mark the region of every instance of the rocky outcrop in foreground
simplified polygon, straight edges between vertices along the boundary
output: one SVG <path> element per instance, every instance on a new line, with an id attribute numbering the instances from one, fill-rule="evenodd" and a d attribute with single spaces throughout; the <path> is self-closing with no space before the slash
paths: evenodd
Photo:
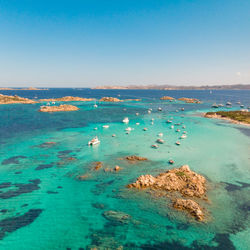
<path id="1" fill-rule="evenodd" d="M 40 99 L 41 102 L 47 102 L 60 101 L 64 102 L 75 101 L 92 101 L 95 99 L 91 98 L 86 98 L 78 97 L 68 96 L 64 96 L 66 97 L 56 98 L 44 99 Z"/>
<path id="2" fill-rule="evenodd" d="M 12 96 L 4 95 L 0 94 L 0 104 L 13 104 L 18 103 L 27 104 L 31 104 L 36 103 L 35 101 L 27 98 L 20 97 L 16 95 Z"/>
<path id="3" fill-rule="evenodd" d="M 202 102 L 198 99 L 194 98 L 189 98 L 181 97 L 183 98 L 179 98 L 178 100 L 183 101 L 187 103 L 200 103 Z"/>
<path id="4" fill-rule="evenodd" d="M 39 110 L 41 112 L 55 112 L 70 111 L 75 111 L 79 110 L 79 108 L 75 106 L 71 105 L 60 105 L 58 106 L 41 106 Z"/>
<path id="5" fill-rule="evenodd" d="M 175 98 L 168 96 L 164 96 L 159 99 L 161 100 L 175 100 Z"/>
<path id="6" fill-rule="evenodd" d="M 183 167 L 177 168 L 172 169 L 160 174 L 155 177 L 151 175 L 143 175 L 138 178 L 134 183 L 128 185 L 127 187 L 130 188 L 144 189 L 147 188 L 152 189 L 153 193 L 159 191 L 165 193 L 166 196 L 170 196 L 173 202 L 174 207 L 188 212 L 198 220 L 202 221 L 204 218 L 204 214 L 203 210 L 198 203 L 194 202 L 193 200 L 177 199 L 180 195 L 183 197 L 192 197 L 207 200 L 206 195 L 206 190 L 205 183 L 206 185 L 206 180 L 203 176 L 191 171 L 188 165 L 184 165 Z"/>
<path id="7" fill-rule="evenodd" d="M 121 102 L 123 101 L 119 99 L 114 97 L 103 97 L 98 101 L 107 102 Z"/>

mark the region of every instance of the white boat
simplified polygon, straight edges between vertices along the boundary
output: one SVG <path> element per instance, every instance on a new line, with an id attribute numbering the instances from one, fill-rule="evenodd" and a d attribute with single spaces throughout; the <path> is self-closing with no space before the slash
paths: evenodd
<path id="1" fill-rule="evenodd" d="M 152 111 L 148 110 L 148 114 L 151 114 L 151 112 Z"/>
<path id="2" fill-rule="evenodd" d="M 129 127 L 124 130 L 126 131 L 130 131 L 134 130 L 130 127 Z"/>
<path id="3" fill-rule="evenodd" d="M 184 111 L 184 108 L 182 106 L 181 111 Z"/>
<path id="4" fill-rule="evenodd" d="M 162 111 L 162 108 L 160 107 L 159 106 L 158 111 Z"/>
<path id="5" fill-rule="evenodd" d="M 54 100 L 52 103 L 53 104 L 55 104 Z"/>
<path id="6" fill-rule="evenodd" d="M 176 145 L 178 145 L 179 147 L 180 143 L 179 140 L 178 142 L 177 140 Z"/>
<path id="7" fill-rule="evenodd" d="M 168 123 L 172 123 L 172 121 L 170 120 L 165 121 Z"/>
<path id="8" fill-rule="evenodd" d="M 128 117 L 126 117 L 123 119 L 123 123 L 129 123 L 129 121 Z"/>
<path id="9" fill-rule="evenodd" d="M 152 118 L 151 121 L 154 121 L 154 118 Z"/>
<path id="10" fill-rule="evenodd" d="M 172 124 L 170 128 L 173 129 L 174 127 Z"/>
<path id="11" fill-rule="evenodd" d="M 180 137 L 180 139 L 184 139 L 188 136 L 185 134 L 184 134 Z"/>
<path id="12" fill-rule="evenodd" d="M 243 103 L 242 105 L 240 105 L 241 108 L 245 108 L 244 107 Z"/>
<path id="13" fill-rule="evenodd" d="M 187 127 L 184 125 L 181 127 L 184 129 Z"/>
<path id="14" fill-rule="evenodd" d="M 210 107 L 214 108 L 218 108 L 219 106 L 215 103 Z"/>
<path id="15" fill-rule="evenodd" d="M 151 147 L 156 149 L 160 146 L 157 145 L 151 145 Z"/>
<path id="16" fill-rule="evenodd" d="M 114 135 L 113 133 L 112 137 L 116 137 L 115 133 Z"/>
<path id="17" fill-rule="evenodd" d="M 161 139 L 157 139 L 156 142 L 160 144 L 163 144 L 164 142 L 165 141 Z"/>
<path id="18" fill-rule="evenodd" d="M 101 127 L 105 128 L 109 128 L 109 125 L 104 125 Z"/>
<path id="19" fill-rule="evenodd" d="M 145 128 L 142 130 L 146 131 L 149 129 Z"/>
<path id="20" fill-rule="evenodd" d="M 50 106 L 50 103 L 49 102 L 45 105 Z"/>
<path id="21" fill-rule="evenodd" d="M 96 104 L 95 103 L 93 107 L 96 108 L 99 106 Z"/>
<path id="22" fill-rule="evenodd" d="M 140 125 L 140 123 L 136 123 L 136 125 Z"/>
<path id="23" fill-rule="evenodd" d="M 100 141 L 97 136 L 95 137 L 90 141 L 88 143 L 89 146 L 92 146 L 100 143 Z"/>
<path id="24" fill-rule="evenodd" d="M 140 115 L 138 114 L 140 113 L 136 113 L 136 116 Z"/>
<path id="25" fill-rule="evenodd" d="M 174 164 L 174 161 L 173 160 L 169 160 L 169 164 Z"/>
<path id="26" fill-rule="evenodd" d="M 159 133 L 158 136 L 162 137 L 163 135 L 163 133 Z"/>
<path id="27" fill-rule="evenodd" d="M 231 106 L 233 104 L 231 102 L 227 102 L 226 105 Z"/>
<path id="28" fill-rule="evenodd" d="M 99 128 L 95 127 L 94 130 L 97 130 Z"/>
<path id="29" fill-rule="evenodd" d="M 180 132 L 180 129 L 176 129 L 176 132 Z"/>

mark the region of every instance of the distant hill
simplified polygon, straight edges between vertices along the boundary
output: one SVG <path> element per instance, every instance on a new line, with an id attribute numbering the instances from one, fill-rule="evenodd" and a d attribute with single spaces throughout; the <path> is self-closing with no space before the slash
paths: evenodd
<path id="1" fill-rule="evenodd" d="M 149 89 L 168 90 L 239 90 L 243 89 L 246 90 L 250 90 L 250 84 L 235 84 L 233 85 L 215 85 L 211 86 L 207 85 L 203 86 L 184 86 L 164 85 L 145 85 L 141 86 L 137 85 L 119 86 L 99 86 L 91 89 Z"/>

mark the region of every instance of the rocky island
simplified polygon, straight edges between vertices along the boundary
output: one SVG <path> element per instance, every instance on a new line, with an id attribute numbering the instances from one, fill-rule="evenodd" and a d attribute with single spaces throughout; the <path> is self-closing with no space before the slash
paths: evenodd
<path id="1" fill-rule="evenodd" d="M 191 171 L 188 165 L 184 165 L 179 168 L 175 168 L 159 174 L 155 177 L 151 175 L 143 175 L 137 178 L 136 182 L 127 185 L 128 188 L 145 189 L 151 189 L 152 193 L 156 195 L 160 193 L 162 195 L 171 198 L 173 207 L 179 210 L 184 210 L 194 217 L 199 221 L 203 221 L 205 216 L 204 214 L 204 210 L 197 202 L 197 200 L 207 200 L 206 193 L 206 180 L 203 176 Z M 195 201 L 192 199 L 195 198 Z"/>
<path id="2" fill-rule="evenodd" d="M 39 110 L 41 112 L 55 112 L 70 111 L 75 111 L 79 110 L 79 108 L 75 106 L 71 105 L 60 105 L 58 106 L 41 106 Z"/>
<path id="3" fill-rule="evenodd" d="M 186 103 L 198 103 L 198 104 L 202 102 L 198 99 L 194 98 L 189 98 L 181 97 L 183 98 L 179 98 L 178 100 L 183 101 Z"/>
<path id="4" fill-rule="evenodd" d="M 250 112 L 246 111 L 220 111 L 216 112 L 208 112 L 203 116 L 207 118 L 212 118 L 226 120 L 236 124 L 249 125 L 250 125 Z"/>
<path id="5" fill-rule="evenodd" d="M 121 102 L 123 101 L 119 99 L 114 97 L 103 97 L 98 101 L 105 102 Z"/>
<path id="6" fill-rule="evenodd" d="M 41 102 L 52 102 L 59 101 L 63 102 L 76 101 L 92 101 L 95 99 L 91 98 L 86 98 L 78 97 L 68 96 L 64 96 L 66 97 L 56 98 L 44 99 L 40 99 Z"/>
<path id="7" fill-rule="evenodd" d="M 15 103 L 30 104 L 37 103 L 36 101 L 26 98 L 20 97 L 16 95 L 12 96 L 4 95 L 0 94 L 0 104 L 17 104 Z"/>
<path id="8" fill-rule="evenodd" d="M 168 96 L 164 96 L 159 99 L 161 100 L 172 100 L 170 101 L 175 100 L 175 98 Z"/>

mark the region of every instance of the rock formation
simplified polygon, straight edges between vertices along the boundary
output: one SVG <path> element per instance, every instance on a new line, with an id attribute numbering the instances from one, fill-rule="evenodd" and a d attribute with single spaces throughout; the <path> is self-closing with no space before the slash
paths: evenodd
<path id="1" fill-rule="evenodd" d="M 79 110 L 79 108 L 75 106 L 71 105 L 60 105 L 58 106 L 41 106 L 39 110 L 41 112 L 55 112 L 70 111 L 75 111 Z"/>
<path id="2" fill-rule="evenodd" d="M 121 102 L 123 101 L 119 99 L 114 97 L 103 97 L 99 100 L 105 102 Z"/>
<path id="3" fill-rule="evenodd" d="M 159 99 L 163 100 L 175 100 L 175 98 L 168 96 L 164 96 Z"/>
<path id="4" fill-rule="evenodd" d="M 121 159 L 124 159 L 130 162 L 131 163 L 133 163 L 139 161 L 147 161 L 148 159 L 147 158 L 134 155 L 130 155 L 132 156 L 127 156 Z"/>
<path id="5" fill-rule="evenodd" d="M 174 207 L 186 210 L 198 220 L 203 220 L 203 215 L 202 208 L 195 202 L 191 200 L 176 200 L 176 197 L 180 196 L 187 197 L 192 197 L 207 200 L 206 195 L 206 190 L 205 183 L 206 185 L 206 180 L 203 176 L 191 171 L 188 165 L 184 165 L 181 167 L 172 169 L 160 174 L 155 177 L 151 175 L 143 175 L 137 178 L 136 182 L 135 182 L 126 186 L 130 188 L 144 189 L 147 188 L 152 189 L 153 193 L 162 192 L 167 196 L 171 196 L 174 200 Z"/>
<path id="6" fill-rule="evenodd" d="M 0 104 L 13 104 L 18 103 L 27 104 L 31 104 L 36 103 L 36 101 L 26 98 L 20 97 L 16 95 L 12 96 L 4 95 L 0 94 Z"/>
<path id="7" fill-rule="evenodd" d="M 78 97 L 68 96 L 64 96 L 66 97 L 56 98 L 44 99 L 40 99 L 41 102 L 51 102 L 60 101 L 64 102 L 75 101 L 92 101 L 95 99 L 91 98 L 86 98 Z"/>
<path id="8" fill-rule="evenodd" d="M 95 172 L 96 171 L 100 170 L 103 166 L 103 163 L 99 161 L 100 162 L 95 162 L 93 163 L 94 167 Z"/>
<path id="9" fill-rule="evenodd" d="M 198 220 L 201 221 L 205 220 L 204 219 L 204 214 L 202 210 L 198 204 L 194 201 L 190 199 L 176 199 L 173 203 L 173 207 L 180 210 L 184 210 L 187 211 Z"/>
<path id="10" fill-rule="evenodd" d="M 198 99 L 194 98 L 189 98 L 181 97 L 183 98 L 179 98 L 178 100 L 183 101 L 187 103 L 200 103 L 202 102 Z"/>
<path id="11" fill-rule="evenodd" d="M 115 223 L 122 224 L 128 224 L 131 219 L 131 216 L 125 213 L 118 211 L 108 210 L 110 211 L 105 211 L 103 214 L 103 215 L 106 219 L 111 221 Z"/>

